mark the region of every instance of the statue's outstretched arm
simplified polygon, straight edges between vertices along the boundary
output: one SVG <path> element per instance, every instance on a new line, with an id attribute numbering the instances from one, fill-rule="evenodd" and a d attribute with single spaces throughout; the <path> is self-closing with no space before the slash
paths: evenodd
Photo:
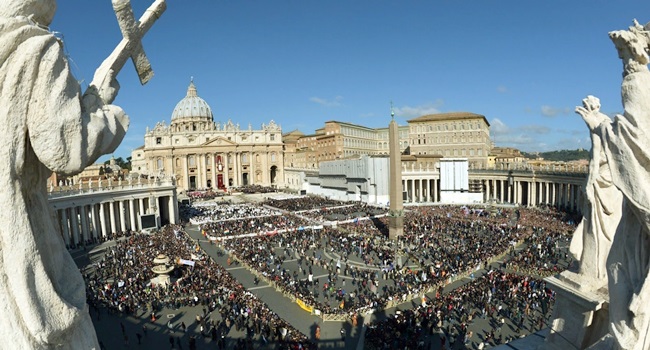
<path id="1" fill-rule="evenodd" d="M 68 63 L 59 44 L 53 39 L 41 52 L 41 59 L 32 83 L 33 88 L 27 120 L 27 127 L 32 147 L 41 162 L 53 171 L 65 174 L 74 174 L 91 164 L 103 154 L 110 153 L 119 145 L 129 125 L 129 120 L 122 109 L 116 106 L 103 104 L 102 96 L 95 95 L 92 104 L 88 95 L 81 97 L 79 84 L 71 74 Z M 104 92 L 109 93 L 109 89 L 105 87 Z"/>
<path id="2" fill-rule="evenodd" d="M 582 107 L 578 106 L 575 111 L 582 116 L 583 119 L 591 131 L 597 128 L 604 122 L 611 123 L 611 119 L 606 115 L 600 112 L 600 101 L 596 96 L 589 95 L 582 101 L 583 105 Z"/>

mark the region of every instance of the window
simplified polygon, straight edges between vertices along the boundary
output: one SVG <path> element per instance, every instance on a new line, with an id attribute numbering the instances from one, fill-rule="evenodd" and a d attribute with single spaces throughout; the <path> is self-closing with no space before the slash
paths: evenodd
<path id="1" fill-rule="evenodd" d="M 162 139 L 161 137 L 157 137 L 156 140 L 156 144 L 159 145 L 162 143 Z"/>
<path id="2" fill-rule="evenodd" d="M 274 152 L 272 153 L 271 154 L 271 161 L 274 162 L 276 161 L 276 153 Z"/>
<path id="3" fill-rule="evenodd" d="M 189 156 L 188 158 L 188 162 L 190 167 L 194 167 L 196 166 L 195 157 L 193 156 Z"/>
<path id="4" fill-rule="evenodd" d="M 163 168 L 163 162 L 162 158 L 158 158 L 157 161 L 157 169 L 162 170 Z"/>

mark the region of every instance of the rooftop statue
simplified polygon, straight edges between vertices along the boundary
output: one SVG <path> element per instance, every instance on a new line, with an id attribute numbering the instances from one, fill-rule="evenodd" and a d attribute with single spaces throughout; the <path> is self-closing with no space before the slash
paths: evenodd
<path id="1" fill-rule="evenodd" d="M 130 57 L 143 69 L 141 78 L 148 79 L 152 73 L 146 70 L 139 40 L 142 34 L 142 21 L 137 28 L 122 25 L 127 22 L 130 5 L 127 0 L 113 0 L 118 19 L 128 35 L 97 71 L 87 91 L 82 94 L 80 85 L 72 75 L 62 42 L 48 30 L 56 9 L 56 0 L 0 0 L 0 136 L 3 165 L 0 170 L 0 221 L 12 224 L 0 228 L 0 310 L 3 316 L 0 322 L 0 348 L 25 349 L 98 349 L 97 338 L 88 312 L 83 279 L 65 246 L 47 199 L 46 183 L 52 171 L 71 176 L 96 161 L 99 156 L 113 152 L 121 141 L 128 127 L 129 119 L 121 108 L 111 104 L 119 89 L 115 76 Z"/>
<path id="2" fill-rule="evenodd" d="M 625 112 L 611 119 L 600 111 L 600 101 L 592 95 L 583 100 L 583 107 L 578 107 L 577 111 L 584 119 L 592 134 L 592 140 L 597 140 L 602 148 L 592 150 L 592 154 L 598 153 L 601 158 L 598 166 L 601 170 L 598 176 L 604 178 L 605 182 L 594 182 L 599 186 L 610 181 L 623 196 L 604 199 L 605 207 L 592 204 L 593 217 L 602 217 L 610 215 L 620 215 L 611 244 L 611 249 L 605 263 L 608 276 L 609 300 L 609 344 L 601 343 L 600 348 L 629 349 L 635 350 L 650 349 L 649 327 L 650 323 L 650 281 L 648 277 L 650 253 L 650 159 L 650 74 L 648 68 L 650 45 L 650 34 L 648 26 L 644 27 L 635 21 L 629 29 L 609 33 L 623 62 L 622 102 Z M 594 175 L 590 173 L 590 179 L 595 179 Z"/>

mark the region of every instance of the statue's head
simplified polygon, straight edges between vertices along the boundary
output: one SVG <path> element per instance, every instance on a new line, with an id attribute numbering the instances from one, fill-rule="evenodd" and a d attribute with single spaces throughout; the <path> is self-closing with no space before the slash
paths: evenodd
<path id="1" fill-rule="evenodd" d="M 21 16 L 30 17 L 37 23 L 45 26 L 49 26 L 54 16 L 56 9 L 56 0 L 0 0 L 0 17 L 4 17 L 8 18 Z"/>

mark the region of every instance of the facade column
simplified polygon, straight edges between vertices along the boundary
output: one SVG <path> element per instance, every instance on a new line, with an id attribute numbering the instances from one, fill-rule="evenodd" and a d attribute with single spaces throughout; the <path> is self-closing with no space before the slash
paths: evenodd
<path id="1" fill-rule="evenodd" d="M 256 174 L 257 168 L 256 160 L 257 152 L 248 152 L 249 156 L 249 178 L 248 185 L 252 185 L 257 184 Z"/>
<path id="2" fill-rule="evenodd" d="M 130 225 L 130 229 L 134 231 L 137 231 L 136 219 L 135 210 L 135 201 L 134 199 L 130 199 L 129 202 L 129 209 Z"/>
<path id="3" fill-rule="evenodd" d="M 60 210 L 59 211 L 61 218 L 61 233 L 63 237 L 65 243 L 69 248 L 70 246 L 70 235 L 68 223 L 67 210 L 66 208 Z"/>
<path id="4" fill-rule="evenodd" d="M 270 185 L 268 186 L 272 185 L 271 180 L 271 176 L 270 172 L 269 161 L 270 153 L 267 151 L 263 153 L 262 160 L 262 176 L 263 184 Z M 280 170 L 276 170 L 276 183 L 278 182 L 277 179 L 277 173 Z M 277 153 L 276 155 L 276 160 L 277 158 Z"/>
<path id="5" fill-rule="evenodd" d="M 239 157 L 240 157 L 239 153 L 235 152 L 233 154 L 233 186 L 238 188 L 240 179 L 239 172 Z"/>
<path id="6" fill-rule="evenodd" d="M 211 160 L 211 179 L 212 177 L 211 183 L 212 189 L 217 189 L 217 171 L 216 153 L 211 153 L 213 154 L 209 155 L 211 157 L 210 162 Z"/>
<path id="7" fill-rule="evenodd" d="M 78 218 L 76 210 L 76 207 L 71 207 L 70 210 L 70 225 L 72 229 L 72 242 L 75 246 L 78 245 L 79 241 L 79 229 Z"/>
<path id="8" fill-rule="evenodd" d="M 183 178 L 183 186 L 187 191 L 189 188 L 189 174 L 188 159 L 188 155 L 184 155 L 180 158 L 182 158 L 182 164 L 183 170 L 182 168 Z"/>
<path id="9" fill-rule="evenodd" d="M 113 234 L 117 232 L 115 218 L 115 213 L 114 202 L 108 202 L 109 210 L 109 218 L 110 224 L 111 234 Z"/>
<path id="10" fill-rule="evenodd" d="M 108 232 L 108 226 L 106 221 L 105 212 L 106 208 L 105 207 L 105 203 L 100 203 L 100 208 L 99 212 L 100 220 L 102 234 L 103 238 L 108 236 L 107 230 Z"/>
<path id="11" fill-rule="evenodd" d="M 202 159 L 202 155 L 198 153 L 196 153 L 195 155 L 194 153 L 196 169 L 195 173 L 196 189 L 198 189 L 203 188 L 202 175 L 203 168 Z"/>
<path id="12" fill-rule="evenodd" d="M 223 170 L 224 175 L 223 177 L 224 185 L 226 188 L 230 187 L 229 182 L 229 170 L 230 166 L 228 162 L 229 160 L 228 153 L 226 152 L 227 153 L 223 153 L 223 157 L 222 161 L 224 165 L 224 172 Z"/>

